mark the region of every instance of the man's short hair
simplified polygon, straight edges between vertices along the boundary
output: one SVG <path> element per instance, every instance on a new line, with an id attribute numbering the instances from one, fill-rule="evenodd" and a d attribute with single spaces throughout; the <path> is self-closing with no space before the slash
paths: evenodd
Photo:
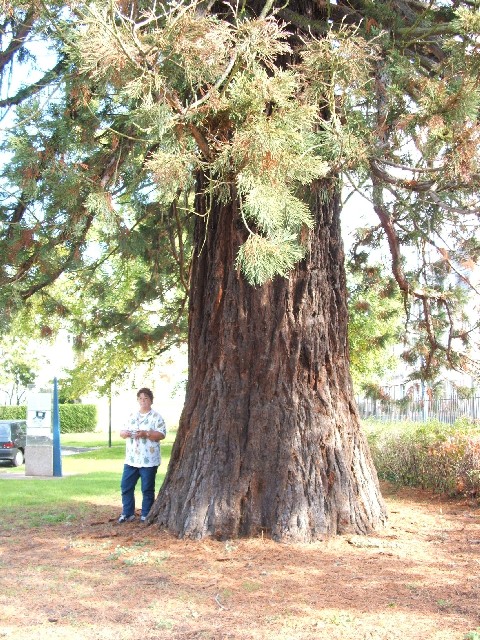
<path id="1" fill-rule="evenodd" d="M 141 388 L 137 393 L 137 397 L 138 399 L 140 395 L 143 394 L 149 397 L 151 402 L 153 402 L 153 395 L 152 391 L 148 388 Z"/>

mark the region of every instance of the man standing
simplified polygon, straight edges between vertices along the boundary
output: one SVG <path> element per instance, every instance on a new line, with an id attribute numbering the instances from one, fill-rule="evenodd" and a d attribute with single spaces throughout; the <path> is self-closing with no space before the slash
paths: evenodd
<path id="1" fill-rule="evenodd" d="M 135 521 L 135 488 L 139 478 L 141 479 L 142 500 L 141 521 L 145 521 L 155 498 L 155 480 L 160 460 L 160 441 L 166 437 L 166 427 L 163 417 L 152 407 L 153 399 L 153 392 L 148 388 L 142 388 L 137 393 L 137 399 L 139 403 L 139 410 L 131 415 L 126 428 L 120 431 L 120 436 L 126 440 L 126 455 L 121 484 L 122 501 L 123 509 L 118 521 L 120 523 Z"/>

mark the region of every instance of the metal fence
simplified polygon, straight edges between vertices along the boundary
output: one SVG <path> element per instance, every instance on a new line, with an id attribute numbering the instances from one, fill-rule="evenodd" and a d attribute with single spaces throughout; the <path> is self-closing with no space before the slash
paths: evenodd
<path id="1" fill-rule="evenodd" d="M 387 399 L 357 398 L 357 404 L 361 418 L 373 418 L 386 421 L 399 421 L 403 420 L 418 421 L 425 421 L 431 419 L 435 419 L 445 423 L 453 424 L 457 419 L 465 417 L 471 420 L 480 420 L 480 396 L 474 396 L 470 398 L 449 397 L 429 399 L 428 396 L 422 399 L 413 399 L 405 397 L 398 400 L 386 398 Z"/>

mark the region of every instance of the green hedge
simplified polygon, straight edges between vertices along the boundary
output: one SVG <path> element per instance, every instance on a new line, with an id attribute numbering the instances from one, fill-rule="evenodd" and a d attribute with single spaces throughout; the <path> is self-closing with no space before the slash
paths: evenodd
<path id="1" fill-rule="evenodd" d="M 97 407 L 94 405 L 80 404 L 59 404 L 60 426 L 61 433 L 78 433 L 91 432 L 95 431 L 97 423 Z M 17 419 L 26 419 L 27 410 L 25 406 L 5 406 L 0 408 L 0 419 L 8 420 Z"/>
<path id="2" fill-rule="evenodd" d="M 97 423 L 97 408 L 95 405 L 79 404 L 65 404 L 59 406 L 61 433 L 78 433 L 91 432 L 95 431 Z"/>
<path id="3" fill-rule="evenodd" d="M 17 420 L 26 419 L 27 410 L 25 406 L 20 406 L 15 405 L 11 406 L 4 406 L 0 407 L 0 419 L 5 420 Z"/>

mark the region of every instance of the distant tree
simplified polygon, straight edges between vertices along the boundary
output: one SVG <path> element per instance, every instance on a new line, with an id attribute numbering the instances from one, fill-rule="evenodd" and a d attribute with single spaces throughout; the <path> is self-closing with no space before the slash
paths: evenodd
<path id="1" fill-rule="evenodd" d="M 48 35 L 58 53 L 58 66 L 41 80 L 8 96 L 1 104 L 15 109 L 15 127 L 4 148 L 12 157 L 3 172 L 0 252 L 5 256 L 0 283 L 7 316 L 34 297 L 45 296 L 62 272 L 79 281 L 79 295 L 105 257 L 114 253 L 126 268 L 141 257 L 148 274 L 129 290 L 129 303 L 109 315 L 99 301 L 99 316 L 85 316 L 89 326 L 120 317 L 127 336 L 133 333 L 130 309 L 145 309 L 158 298 L 171 302 L 176 311 L 158 325 L 174 334 L 183 300 L 178 291 L 188 292 L 189 375 L 185 404 L 167 476 L 149 518 L 180 536 L 225 538 L 266 533 L 279 540 L 313 540 L 341 531 L 367 532 L 385 521 L 385 509 L 354 403 L 348 356 L 346 280 L 340 226 L 342 180 L 370 197 L 379 225 L 358 232 L 357 255 L 386 238 L 395 279 L 422 331 L 424 376 L 444 362 L 457 367 L 469 365 L 461 343 L 471 335 L 459 303 L 480 249 L 474 230 L 478 227 L 479 125 L 479 13 L 475 3 L 413 0 L 264 3 L 131 3 L 100 0 L 96 3 L 6 5 L 4 67 L 29 48 L 24 45 L 35 30 Z M 412 268 L 404 256 L 405 246 L 419 255 Z M 438 270 L 450 273 L 446 290 Z M 102 257 L 92 259 L 92 240 Z M 184 268 L 191 249 L 191 269 Z"/>
<path id="2" fill-rule="evenodd" d="M 0 403 L 8 405 L 20 405 L 25 399 L 28 385 L 33 384 L 37 376 L 39 364 L 35 357 L 33 356 L 29 347 L 28 341 L 9 337 L 8 339 L 0 341 L 0 359 L 2 363 L 0 370 L 0 387 L 3 393 L 3 397 L 0 401 Z"/>

